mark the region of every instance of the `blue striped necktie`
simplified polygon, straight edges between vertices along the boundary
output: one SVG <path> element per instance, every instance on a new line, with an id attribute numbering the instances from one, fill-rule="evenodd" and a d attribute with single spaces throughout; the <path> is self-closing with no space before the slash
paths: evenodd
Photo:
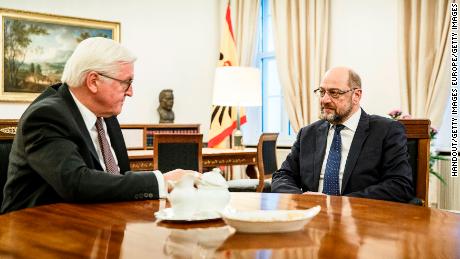
<path id="1" fill-rule="evenodd" d="M 323 193 L 330 195 L 336 195 L 336 196 L 340 195 L 339 180 L 339 173 L 341 161 L 341 146 L 342 144 L 340 131 L 346 126 L 339 124 L 335 126 L 334 136 L 331 144 L 327 161 L 325 171 L 323 186 Z"/>

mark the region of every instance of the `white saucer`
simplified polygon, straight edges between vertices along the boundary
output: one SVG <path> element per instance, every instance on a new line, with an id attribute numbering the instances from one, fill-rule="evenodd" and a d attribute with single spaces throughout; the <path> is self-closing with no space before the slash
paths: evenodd
<path id="1" fill-rule="evenodd" d="M 198 221 L 213 220 L 221 218 L 221 215 L 217 212 L 211 211 L 207 211 L 199 212 L 187 217 L 175 215 L 172 209 L 173 208 L 168 208 L 164 209 L 154 213 L 155 217 L 160 220 L 175 221 Z"/>

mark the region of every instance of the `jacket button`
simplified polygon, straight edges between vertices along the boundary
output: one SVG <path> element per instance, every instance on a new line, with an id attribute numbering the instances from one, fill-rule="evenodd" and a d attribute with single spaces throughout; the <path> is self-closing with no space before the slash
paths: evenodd
<path id="1" fill-rule="evenodd" d="M 144 193 L 144 198 L 147 198 L 149 194 L 148 193 Z"/>
<path id="2" fill-rule="evenodd" d="M 153 194 L 151 193 L 149 193 L 148 197 L 151 198 L 153 198 Z"/>
<path id="3" fill-rule="evenodd" d="M 134 199 L 138 199 L 138 194 L 135 194 L 134 197 Z"/>

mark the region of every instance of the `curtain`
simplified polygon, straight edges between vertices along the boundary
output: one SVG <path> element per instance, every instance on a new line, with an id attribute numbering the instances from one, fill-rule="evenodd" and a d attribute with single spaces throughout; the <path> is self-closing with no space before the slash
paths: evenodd
<path id="1" fill-rule="evenodd" d="M 231 0 L 231 6 L 235 18 L 233 19 L 234 23 L 235 40 L 237 48 L 237 56 L 240 66 L 255 66 L 255 59 L 257 36 L 257 31 L 259 18 L 260 0 Z"/>
<path id="2" fill-rule="evenodd" d="M 401 26 L 399 34 L 400 38 L 400 46 L 399 50 L 400 64 L 400 78 L 401 82 L 402 110 L 407 112 L 416 118 L 430 118 L 433 126 L 438 127 L 441 125 L 444 112 L 446 107 L 438 104 L 444 104 L 447 99 L 449 91 L 449 85 L 446 81 L 446 77 L 441 76 L 446 74 L 448 67 L 447 59 L 448 51 L 448 34 L 450 25 L 449 0 L 426 1 L 420 0 L 408 0 L 404 1 L 398 1 L 399 7 L 399 17 Z"/>
<path id="3" fill-rule="evenodd" d="M 302 127 L 318 119 L 319 113 L 319 99 L 313 94 L 313 90 L 319 87 L 320 81 L 326 70 L 326 58 L 328 43 L 329 0 L 271 0 L 274 34 L 275 52 L 279 76 L 284 95 L 284 100 L 292 127 L 296 132 Z"/>

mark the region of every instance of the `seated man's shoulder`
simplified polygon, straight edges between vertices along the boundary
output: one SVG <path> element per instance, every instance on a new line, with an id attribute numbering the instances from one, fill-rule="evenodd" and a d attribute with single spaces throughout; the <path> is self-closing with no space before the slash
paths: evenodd
<path id="1" fill-rule="evenodd" d="M 31 104 L 32 105 L 34 105 L 43 101 L 44 100 L 49 99 L 49 98 L 54 96 L 58 93 L 58 89 L 63 85 L 61 83 L 57 83 L 48 87 L 40 94 L 37 97 Z"/>
<path id="2" fill-rule="evenodd" d="M 63 100 L 59 98 L 55 98 L 55 96 L 51 96 L 49 97 L 41 100 L 30 105 L 24 114 L 35 114 L 33 113 L 45 114 L 48 112 L 67 112 L 66 106 Z"/>
<path id="3" fill-rule="evenodd" d="M 370 123 L 373 123 L 381 125 L 390 125 L 401 124 L 399 121 L 385 117 L 378 115 L 369 115 L 369 119 Z"/>
<path id="4" fill-rule="evenodd" d="M 314 129 L 325 126 L 327 126 L 330 124 L 325 120 L 319 120 L 317 121 L 312 123 L 302 128 L 303 129 Z"/>
<path id="5" fill-rule="evenodd" d="M 403 124 L 396 120 L 395 120 L 377 115 L 369 115 L 369 124 L 371 128 L 382 130 L 397 129 L 404 130 L 404 128 Z"/>
<path id="6" fill-rule="evenodd" d="M 26 110 L 21 117 L 19 123 L 20 125 L 32 123 L 58 124 L 62 124 L 65 120 L 63 119 L 70 117 L 72 113 L 71 112 L 68 107 L 62 99 L 50 96 L 37 102 L 32 103 Z"/>
<path id="7" fill-rule="evenodd" d="M 299 133 L 303 134 L 307 134 L 318 129 L 322 127 L 326 127 L 330 124 L 327 121 L 323 120 L 319 120 L 317 121 L 312 123 L 308 125 L 301 128 L 299 132 Z"/>

